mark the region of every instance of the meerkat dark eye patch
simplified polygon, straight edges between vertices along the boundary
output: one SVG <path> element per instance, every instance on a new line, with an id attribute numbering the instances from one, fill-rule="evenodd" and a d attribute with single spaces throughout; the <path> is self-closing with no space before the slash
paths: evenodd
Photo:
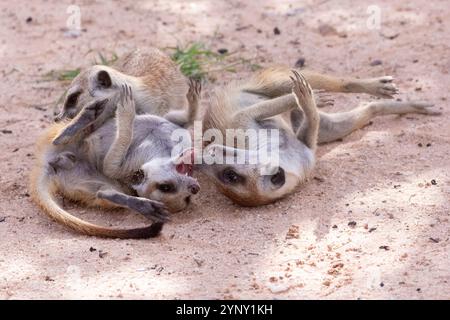
<path id="1" fill-rule="evenodd" d="M 277 173 L 271 176 L 271 180 L 272 184 L 273 184 L 280 187 L 285 184 L 285 174 L 284 170 L 280 167 L 279 166 Z"/>
<path id="2" fill-rule="evenodd" d="M 245 178 L 237 173 L 234 169 L 230 168 L 226 168 L 220 173 L 219 173 L 218 177 L 223 183 L 228 184 L 232 184 L 243 183 L 245 180 Z"/>
<path id="3" fill-rule="evenodd" d="M 104 70 L 102 70 L 97 73 L 97 82 L 100 87 L 107 88 L 111 87 L 112 83 L 111 77 L 110 76 L 108 72 Z"/>
<path id="4" fill-rule="evenodd" d="M 176 186 L 172 183 L 163 183 L 161 184 L 157 184 L 157 189 L 162 192 L 165 193 L 175 193 L 177 191 Z"/>
<path id="5" fill-rule="evenodd" d="M 67 97 L 65 105 L 65 109 L 69 109 L 75 107 L 77 103 L 78 99 L 79 95 L 80 97 L 81 92 L 74 92 Z"/>
<path id="6" fill-rule="evenodd" d="M 131 184 L 136 185 L 141 184 L 145 178 L 145 174 L 143 170 L 139 169 L 140 170 L 135 171 L 130 178 L 130 180 Z"/>

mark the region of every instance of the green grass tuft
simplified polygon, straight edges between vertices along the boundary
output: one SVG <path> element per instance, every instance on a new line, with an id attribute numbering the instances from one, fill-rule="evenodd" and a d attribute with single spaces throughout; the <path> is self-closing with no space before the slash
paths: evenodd
<path id="1" fill-rule="evenodd" d="M 43 76 L 45 81 L 60 81 L 64 82 L 71 81 L 81 72 L 81 68 L 75 68 L 77 69 L 57 70 L 53 70 L 47 73 Z M 114 52 L 111 57 L 107 57 L 100 52 L 98 54 L 98 58 L 93 61 L 94 64 L 104 65 L 109 66 L 118 60 L 118 57 Z"/>
<path id="2" fill-rule="evenodd" d="M 179 46 L 172 48 L 174 51 L 171 56 L 171 57 L 180 67 L 181 72 L 185 75 L 192 78 L 201 79 L 205 77 L 207 73 L 206 66 L 212 63 L 216 60 L 221 59 L 220 55 L 215 53 L 208 49 L 206 49 L 204 45 L 196 42 L 184 48 Z"/>
<path id="3" fill-rule="evenodd" d="M 95 60 L 94 63 L 95 64 L 109 66 L 115 63 L 118 59 L 118 57 L 116 53 L 113 53 L 111 57 L 109 58 L 108 58 L 100 52 L 99 51 L 98 56 L 99 60 Z"/>
<path id="4" fill-rule="evenodd" d="M 51 81 L 56 81 L 54 80 L 61 81 L 69 81 L 73 80 L 80 72 L 81 70 L 82 69 L 78 68 L 77 69 L 67 70 L 53 70 L 49 72 L 44 75 L 44 80 Z"/>
<path id="5" fill-rule="evenodd" d="M 252 64 L 250 60 L 234 56 L 234 53 L 228 53 L 220 54 L 212 51 L 203 44 L 199 42 L 195 42 L 183 47 L 180 46 L 169 48 L 168 49 L 172 50 L 171 57 L 180 67 L 181 72 L 188 77 L 191 77 L 199 80 L 207 78 L 210 80 L 214 81 L 213 73 L 223 71 L 235 73 L 237 71 L 236 67 L 246 65 L 253 71 L 262 68 L 258 64 Z"/>

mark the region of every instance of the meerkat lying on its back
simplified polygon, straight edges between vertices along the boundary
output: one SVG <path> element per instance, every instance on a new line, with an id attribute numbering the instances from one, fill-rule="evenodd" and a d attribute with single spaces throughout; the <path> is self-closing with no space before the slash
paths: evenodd
<path id="1" fill-rule="evenodd" d="M 66 144 L 78 134 L 88 134 L 100 126 L 108 119 L 113 117 L 120 94 L 121 87 L 125 85 L 130 86 L 133 91 L 137 114 L 151 114 L 163 117 L 180 126 L 185 126 L 193 121 L 187 110 L 185 97 L 188 89 L 187 81 L 173 61 L 165 54 L 154 48 L 150 48 L 143 51 L 137 50 L 121 58 L 111 67 L 100 65 L 96 65 L 83 70 L 72 82 L 68 90 L 60 114 L 56 116 L 55 121 L 72 120 L 53 140 L 54 145 Z"/>
<path id="2" fill-rule="evenodd" d="M 83 234 L 106 237 L 129 238 L 144 238 L 157 236 L 168 217 L 168 211 L 174 212 L 182 210 L 189 205 L 191 196 L 198 193 L 199 187 L 197 180 L 191 177 L 192 171 L 191 156 L 188 151 L 172 157 L 172 150 L 175 144 L 171 136 L 174 131 L 183 128 L 161 117 L 150 115 L 135 115 L 136 110 L 131 87 L 123 86 L 120 93 L 121 99 L 118 103 L 115 119 L 107 120 L 87 137 L 62 145 L 54 145 L 52 141 L 65 127 L 61 124 L 54 124 L 39 142 L 38 162 L 31 176 L 31 193 L 34 201 L 40 205 L 47 214 L 58 222 Z M 135 211 L 155 222 L 151 225 L 142 228 L 126 229 L 103 227 L 89 223 L 73 216 L 58 205 L 54 198 L 57 192 L 65 197 L 88 205 L 106 208 L 127 208 Z M 197 83 L 192 82 L 187 95 L 189 117 L 193 117 L 197 111 L 201 85 Z M 94 110 L 87 110 L 94 121 L 98 115 Z"/>
<path id="3" fill-rule="evenodd" d="M 302 70 L 303 77 L 295 70 L 293 79 L 291 70 L 287 68 L 271 68 L 259 72 L 249 80 L 242 83 L 233 83 L 215 93 L 203 119 L 203 130 L 214 129 L 218 130 L 226 137 L 226 129 L 252 129 L 259 130 L 276 129 L 279 133 L 279 143 L 275 146 L 269 142 L 262 145 L 270 151 L 279 148 L 279 166 L 267 169 L 267 163 L 237 163 L 231 160 L 224 164 L 201 165 L 200 170 L 206 173 L 223 193 L 236 203 L 246 206 L 255 206 L 270 203 L 292 192 L 296 186 L 306 179 L 314 166 L 316 144 L 334 141 L 367 124 L 370 119 L 379 115 L 412 113 L 439 114 L 429 108 L 433 105 L 428 103 L 412 102 L 383 101 L 367 103 L 350 111 L 330 114 L 318 111 L 314 94 L 311 88 L 337 92 L 352 92 L 365 93 L 389 99 L 398 91 L 392 82 L 392 77 L 364 79 L 338 78 Z M 233 145 L 227 145 L 212 143 L 205 148 L 206 154 L 215 155 L 220 154 L 229 159 L 237 158 L 241 154 L 251 154 L 259 151 L 238 148 L 231 138 Z"/>

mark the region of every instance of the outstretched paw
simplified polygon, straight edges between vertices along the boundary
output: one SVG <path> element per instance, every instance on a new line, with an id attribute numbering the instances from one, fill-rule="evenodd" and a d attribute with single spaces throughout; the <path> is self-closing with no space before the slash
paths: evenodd
<path id="1" fill-rule="evenodd" d="M 139 199 L 134 209 L 143 215 L 147 218 L 155 222 L 165 222 L 169 221 L 169 211 L 163 203 L 156 201 L 148 199 L 143 200 Z"/>
<path id="2" fill-rule="evenodd" d="M 321 108 L 334 105 L 334 100 L 329 93 L 324 90 L 320 89 L 316 90 L 313 90 L 314 94 L 315 101 L 318 108 Z"/>
<path id="3" fill-rule="evenodd" d="M 391 76 L 385 76 L 381 77 L 368 79 L 365 85 L 367 93 L 378 97 L 383 98 L 392 99 L 394 95 L 398 93 L 398 89 L 394 83 L 393 84 L 394 78 Z"/>
<path id="4" fill-rule="evenodd" d="M 188 92 L 186 96 L 189 103 L 190 104 L 192 104 L 197 103 L 200 98 L 201 92 L 201 81 L 190 78 L 189 81 L 189 88 Z"/>
<path id="5" fill-rule="evenodd" d="M 155 222 L 165 222 L 169 220 L 169 213 L 164 204 L 163 203 L 145 198 L 129 196 L 112 190 L 101 190 L 96 193 L 96 198 L 106 200 L 118 205 L 135 211 L 143 215 L 147 218 Z"/>
<path id="6" fill-rule="evenodd" d="M 116 116 L 119 120 L 122 119 L 127 119 L 131 120 L 134 119 L 136 110 L 135 109 L 135 103 L 134 101 L 131 87 L 128 85 L 122 85 L 120 93 L 119 103 L 118 104 L 116 112 Z"/>
<path id="7" fill-rule="evenodd" d="M 295 96 L 297 100 L 299 105 L 303 108 L 307 108 L 316 107 L 315 104 L 313 92 L 311 87 L 303 75 L 298 72 L 293 70 L 294 77 L 290 77 L 293 83 L 292 91 Z M 308 110 L 304 110 L 305 112 Z"/>
<path id="8" fill-rule="evenodd" d="M 410 105 L 414 110 L 415 112 L 423 114 L 432 115 L 440 115 L 443 113 L 441 112 L 431 108 L 434 107 L 434 104 L 425 102 L 411 102 Z"/>
<path id="9" fill-rule="evenodd" d="M 98 118 L 104 111 L 110 99 L 103 99 L 101 100 L 95 100 L 82 109 L 78 116 L 71 121 L 53 140 L 53 145 L 61 145 L 69 143 L 75 136 L 88 126 L 98 119 Z"/>

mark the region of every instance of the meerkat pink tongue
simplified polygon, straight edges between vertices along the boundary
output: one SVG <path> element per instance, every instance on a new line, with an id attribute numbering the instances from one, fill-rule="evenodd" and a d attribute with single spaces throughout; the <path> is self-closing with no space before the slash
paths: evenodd
<path id="1" fill-rule="evenodd" d="M 181 164 L 176 165 L 176 169 L 178 173 L 185 175 L 187 175 L 191 176 L 192 174 L 192 165 L 185 164 L 183 163 L 179 163 Z"/>
<path id="2" fill-rule="evenodd" d="M 195 149 L 191 148 L 189 149 L 184 151 L 180 156 L 178 160 L 178 164 L 176 165 L 176 169 L 178 173 L 187 175 L 191 176 L 192 175 L 194 159 L 194 150 Z"/>

